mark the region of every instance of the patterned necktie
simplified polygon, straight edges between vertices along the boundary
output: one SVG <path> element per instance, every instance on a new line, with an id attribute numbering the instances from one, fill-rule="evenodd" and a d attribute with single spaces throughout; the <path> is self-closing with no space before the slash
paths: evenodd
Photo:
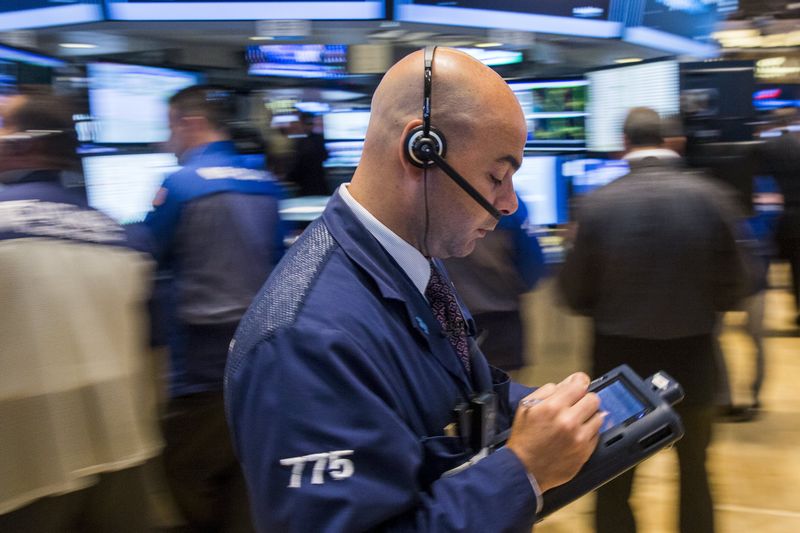
<path id="1" fill-rule="evenodd" d="M 442 274 L 433 262 L 430 262 L 431 276 L 425 291 L 425 295 L 428 300 L 434 315 L 441 325 L 455 351 L 468 374 L 470 374 L 471 369 L 467 336 L 467 325 L 457 301 L 450 283 Z"/>

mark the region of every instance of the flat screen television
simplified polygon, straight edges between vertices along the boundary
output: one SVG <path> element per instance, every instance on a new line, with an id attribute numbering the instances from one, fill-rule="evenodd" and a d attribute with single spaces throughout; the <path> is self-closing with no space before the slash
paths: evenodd
<path id="1" fill-rule="evenodd" d="M 563 175 L 569 180 L 571 196 L 582 196 L 608 184 L 629 173 L 629 166 L 626 160 L 618 159 L 588 158 L 582 158 L 563 162 L 562 171 Z"/>
<path id="2" fill-rule="evenodd" d="M 498 48 L 457 48 L 458 50 L 468 54 L 480 61 L 487 66 L 500 66 L 521 63 L 523 60 L 523 53 L 519 51 L 496 49 Z"/>
<path id="3" fill-rule="evenodd" d="M 304 78 L 330 79 L 339 78 L 346 76 L 347 56 L 347 45 L 296 44 L 264 45 L 247 47 L 246 60 L 248 64 L 248 74 L 255 76 L 270 76 Z"/>
<path id="4" fill-rule="evenodd" d="M 793 84 L 778 84 L 776 85 L 756 84 L 756 90 L 753 94 L 753 104 L 756 110 L 761 111 L 768 111 L 788 107 L 800 108 L 800 86 Z"/>
<path id="5" fill-rule="evenodd" d="M 588 73 L 589 87 L 587 126 L 587 149 L 596 152 L 618 152 L 624 149 L 622 128 L 627 113 L 631 108 L 645 106 L 654 109 L 663 117 L 677 115 L 680 110 L 679 70 L 678 63 L 672 60 L 661 60 L 595 70 Z"/>
<path id="6" fill-rule="evenodd" d="M 123 224 L 141 222 L 151 210 L 154 197 L 166 177 L 180 168 L 174 155 L 165 153 L 144 153 L 142 154 L 120 154 L 83 157 L 82 162 L 86 190 L 89 204 Z"/>
<path id="7" fill-rule="evenodd" d="M 599 38 L 617 38 L 621 36 L 623 26 L 616 14 L 624 12 L 624 0 L 534 0 L 525 2 L 518 0 L 461 0 L 453 1 L 431 0 L 394 0 L 394 19 L 403 22 L 437 24 L 446 23 L 450 25 L 585 36 Z"/>
<path id="8" fill-rule="evenodd" d="M 109 18 L 113 20 L 297 20 L 326 20 L 381 19 L 385 17 L 385 6 L 383 0 L 353 0 L 349 1 L 329 0 L 233 0 L 229 1 L 211 0 L 106 0 Z"/>
<path id="9" fill-rule="evenodd" d="M 366 109 L 344 110 L 330 112 L 323 115 L 323 132 L 329 156 L 324 165 L 328 168 L 351 168 L 357 166 L 360 160 L 370 116 L 370 111 Z"/>
<path id="10" fill-rule="evenodd" d="M 0 31 L 11 31 L 92 22 L 103 20 L 102 0 L 5 0 L 0 3 Z"/>
<path id="11" fill-rule="evenodd" d="M 588 91 L 588 81 L 584 79 L 565 79 L 561 80 L 546 80 L 510 81 L 509 85 L 517 97 L 525 114 L 528 128 L 528 136 L 526 147 L 530 149 L 546 149 L 581 150 L 585 146 Z"/>
<path id="12" fill-rule="evenodd" d="M 366 135 L 370 117 L 370 112 L 367 108 L 362 110 L 353 110 L 335 111 L 323 114 L 323 120 L 324 136 L 327 141 L 356 140 L 363 141 Z"/>
<path id="13" fill-rule="evenodd" d="M 552 225 L 567 222 L 567 186 L 561 171 L 562 165 L 562 158 L 558 156 L 525 156 L 522 161 L 521 167 L 513 176 L 514 188 L 527 207 L 530 222 L 535 225 Z"/>
<path id="14" fill-rule="evenodd" d="M 96 134 L 95 143 L 154 143 L 166 141 L 169 137 L 168 120 L 168 99 L 179 90 L 203 81 L 203 76 L 197 73 L 158 67 L 111 63 L 90 63 L 87 67 L 89 83 L 89 101 L 91 114 L 96 122 L 95 127 Z"/>

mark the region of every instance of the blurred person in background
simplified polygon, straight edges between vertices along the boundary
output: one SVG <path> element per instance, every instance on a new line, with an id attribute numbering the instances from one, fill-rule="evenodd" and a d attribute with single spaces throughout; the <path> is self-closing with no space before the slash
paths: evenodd
<path id="1" fill-rule="evenodd" d="M 684 167 L 679 153 L 664 147 L 660 116 L 650 108 L 633 108 L 623 124 L 630 173 L 587 196 L 581 204 L 574 244 L 560 273 L 559 284 L 569 307 L 594 319 L 593 373 L 597 377 L 621 364 L 627 364 L 644 378 L 664 369 L 684 387 L 685 399 L 675 407 L 685 425 L 686 435 L 676 445 L 680 469 L 680 532 L 685 533 L 710 533 L 714 531 L 713 507 L 705 464 L 711 433 L 715 371 L 713 331 L 718 312 L 732 308 L 751 292 L 750 261 L 737 242 L 738 226 L 742 221 L 732 190 Z M 596 524 L 598 533 L 629 533 L 637 530 L 629 500 L 635 468 L 597 490 Z"/>
<path id="2" fill-rule="evenodd" d="M 299 186 L 298 196 L 325 196 L 330 195 L 323 164 L 328 157 L 323 135 L 315 131 L 315 116 L 310 113 L 300 113 L 300 124 L 302 128 L 302 133 L 294 137 L 295 146 L 293 166 L 288 176 L 288 180 Z"/>
<path id="3" fill-rule="evenodd" d="M 532 234 L 525 203 L 517 196 L 518 209 L 515 213 L 501 218 L 495 230 L 476 242 L 474 251 L 465 257 L 451 257 L 444 261 L 451 279 L 475 321 L 480 347 L 490 364 L 508 372 L 516 370 L 532 362 L 525 357 L 525 332 L 521 310 L 521 297 L 533 288 L 543 273 L 545 267 L 542 251 L 537 238 Z"/>
<path id="4" fill-rule="evenodd" d="M 800 327 L 800 139 L 797 132 L 792 132 L 790 128 L 796 119 L 796 109 L 788 108 L 775 111 L 776 126 L 780 129 L 780 135 L 769 138 L 755 150 L 760 174 L 771 176 L 776 180 L 784 199 L 784 211 L 778 222 L 775 237 L 780 256 L 788 260 L 791 266 L 793 291 L 797 312 L 795 323 Z"/>
<path id="5" fill-rule="evenodd" d="M 12 97 L 1 110 L 0 149 L 0 367 L 0 532 L 143 532 L 150 528 L 142 465 L 160 452 L 153 378 L 148 360 L 146 306 L 152 280 L 152 260 L 142 251 L 147 242 L 87 205 L 84 196 L 61 186 L 62 174 L 79 168 L 76 136 L 67 102 L 39 92 Z"/>
<path id="6" fill-rule="evenodd" d="M 153 201 L 154 209 L 144 221 L 154 237 L 159 268 L 171 274 L 173 282 L 174 322 L 169 335 L 170 353 L 170 397 L 163 426 L 166 445 L 164 456 L 166 477 L 174 496 L 192 531 L 246 531 L 251 529 L 244 480 L 232 449 L 224 415 L 222 385 L 228 347 L 241 317 L 283 253 L 283 231 L 277 207 L 283 192 L 270 173 L 246 167 L 246 159 L 236 152 L 227 128 L 234 114 L 233 94 L 221 86 L 193 86 L 177 92 L 169 101 L 170 144 L 183 168 L 167 178 Z"/>

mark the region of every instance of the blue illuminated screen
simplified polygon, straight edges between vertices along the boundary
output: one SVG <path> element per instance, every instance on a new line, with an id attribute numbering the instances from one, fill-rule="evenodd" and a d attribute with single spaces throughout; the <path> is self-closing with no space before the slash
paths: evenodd
<path id="1" fill-rule="evenodd" d="M 455 1 L 435 0 L 414 0 L 394 2 L 430 6 L 439 6 L 455 8 L 478 9 L 490 10 L 524 14 L 533 14 L 568 17 L 604 19 L 608 17 L 610 0 L 535 0 L 523 2 L 516 0 L 459 0 Z"/>
<path id="2" fill-rule="evenodd" d="M 591 158 L 584 158 L 565 162 L 562 168 L 563 175 L 571 179 L 571 191 L 573 195 L 579 196 L 587 194 L 614 181 L 619 178 L 629 173 L 629 166 L 626 160 Z"/>
<path id="3" fill-rule="evenodd" d="M 338 78 L 346 76 L 347 52 L 347 45 L 293 44 L 271 45 L 249 46 L 246 52 L 246 60 L 249 65 L 248 74 L 260 76 L 269 76 L 328 79 Z"/>
<path id="4" fill-rule="evenodd" d="M 102 20 L 102 11 L 101 0 L 5 0 L 0 3 L 0 31 L 15 30 L 91 22 Z"/>
<path id="5" fill-rule="evenodd" d="M 382 19 L 385 15 L 384 0 L 239 0 L 231 1 L 209 0 L 106 0 L 109 17 L 115 20 L 311 20 Z"/>
<path id="6" fill-rule="evenodd" d="M 600 409 L 608 413 L 601 428 L 601 432 L 605 432 L 629 421 L 638 419 L 645 415 L 649 410 L 621 380 L 617 379 L 596 392 L 600 399 Z"/>
<path id="7" fill-rule="evenodd" d="M 601 38 L 617 38 L 621 36 L 623 26 L 617 12 L 624 13 L 617 8 L 614 0 L 531 0 L 523 2 L 519 0 L 461 0 L 453 1 L 431 0 L 394 0 L 394 20 L 406 22 L 440 24 L 444 21 L 449 25 L 551 33 L 567 35 L 578 35 Z"/>
<path id="8" fill-rule="evenodd" d="M 556 156 L 528 156 L 523 158 L 521 166 L 513 176 L 514 188 L 527 207 L 530 222 L 535 225 L 551 225 L 565 223 L 567 219 L 567 195 L 566 184 L 561 173 L 561 158 Z"/>

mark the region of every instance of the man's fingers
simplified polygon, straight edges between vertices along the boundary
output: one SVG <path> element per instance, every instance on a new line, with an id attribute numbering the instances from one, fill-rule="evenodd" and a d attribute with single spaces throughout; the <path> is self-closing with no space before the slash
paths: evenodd
<path id="1" fill-rule="evenodd" d="M 525 399 L 530 398 L 539 400 L 543 400 L 547 398 L 553 394 L 556 389 L 556 385 L 552 383 L 548 383 L 538 388 Z"/>
<path id="2" fill-rule="evenodd" d="M 548 398 L 548 402 L 554 402 L 560 407 L 570 407 L 584 397 L 590 381 L 589 377 L 585 374 L 581 373 L 575 373 L 557 385 L 555 390 L 552 395 Z"/>

